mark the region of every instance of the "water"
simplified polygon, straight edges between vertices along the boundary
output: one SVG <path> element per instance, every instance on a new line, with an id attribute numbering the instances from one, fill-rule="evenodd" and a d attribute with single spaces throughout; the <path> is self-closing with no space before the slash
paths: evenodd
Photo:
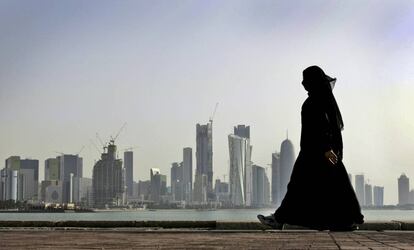
<path id="1" fill-rule="evenodd" d="M 0 220 L 38 220 L 42 221 L 75 220 L 86 220 L 95 221 L 104 220 L 125 221 L 134 220 L 138 221 L 149 220 L 155 220 L 159 221 L 168 220 L 207 221 L 211 220 L 224 221 L 257 221 L 256 215 L 260 213 L 261 214 L 267 215 L 275 211 L 272 209 L 227 209 L 211 211 L 205 210 L 201 211 L 187 209 L 189 210 L 180 209 L 170 210 L 161 210 L 151 211 L 147 210 L 137 211 L 109 211 L 90 213 L 0 213 Z M 364 210 L 365 221 L 389 221 L 393 220 L 414 221 L 414 210 Z"/>

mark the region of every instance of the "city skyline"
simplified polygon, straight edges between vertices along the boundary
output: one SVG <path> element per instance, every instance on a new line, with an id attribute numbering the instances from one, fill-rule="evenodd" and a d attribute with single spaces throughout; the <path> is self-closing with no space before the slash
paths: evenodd
<path id="1" fill-rule="evenodd" d="M 1 177 L 7 177 L 1 180 L 4 186 L 0 186 L 0 198 L 3 191 L 5 196 L 1 199 L 35 200 L 57 199 L 64 203 L 72 203 L 93 204 L 98 207 L 102 206 L 99 200 L 101 195 L 95 188 L 95 182 L 101 183 L 101 175 L 96 178 L 83 178 L 82 156 L 62 153 L 55 158 L 49 158 L 44 161 L 44 167 L 45 178 L 40 183 L 39 174 L 39 159 L 24 159 L 19 156 L 11 156 L 5 160 L 7 168 L 1 169 Z M 246 163 L 239 166 L 233 163 L 229 164 L 229 175 L 224 175 L 223 181 L 219 177 L 215 179 L 215 183 L 226 185 L 231 188 L 225 193 L 221 193 L 222 187 L 213 186 L 214 194 L 225 195 L 219 199 L 225 206 L 229 204 L 238 207 L 249 207 L 251 203 L 256 207 L 272 204 L 276 207 L 280 205 L 280 200 L 290 177 L 287 173 L 291 171 L 293 155 L 293 145 L 287 137 L 281 144 L 281 154 L 272 152 L 272 166 L 269 172 L 264 168 L 254 164 L 250 159 L 250 154 L 252 147 L 248 144 L 250 137 L 250 126 L 238 125 L 234 127 L 234 134 L 229 134 L 229 150 L 230 159 L 240 158 L 234 155 L 244 155 Z M 192 149 L 188 147 L 183 148 L 183 159 L 182 163 L 174 162 L 171 166 L 170 183 L 167 183 L 167 175 L 161 175 L 159 168 L 150 168 L 150 179 L 134 179 L 129 175 L 133 170 L 133 164 L 122 164 L 132 160 L 133 151 L 125 151 L 129 153 L 124 155 L 124 160 L 115 158 L 118 153 L 115 141 L 111 140 L 102 153 L 101 160 L 95 163 L 93 177 L 97 165 L 102 165 L 102 159 L 112 159 L 116 161 L 119 168 L 117 174 L 110 174 L 111 178 L 119 183 L 124 183 L 125 187 L 122 192 L 112 196 L 118 200 L 116 204 L 128 202 L 129 197 L 133 201 L 137 199 L 154 199 L 153 188 L 144 186 L 140 187 L 140 183 L 153 182 L 154 173 L 164 177 L 164 188 L 170 187 L 171 201 L 178 201 L 193 202 L 193 197 L 187 191 L 192 189 Z M 352 173 L 348 173 L 349 180 L 354 188 L 360 205 L 369 207 L 373 206 L 414 204 L 414 189 L 409 189 L 409 180 L 403 172 L 398 180 L 398 193 L 399 201 L 395 204 L 384 204 L 384 187 L 371 184 L 368 177 L 366 182 L 364 174 L 357 174 L 352 179 Z M 252 165 L 264 173 L 261 178 L 263 182 L 257 182 L 254 171 L 248 170 Z M 246 140 L 247 144 L 242 147 L 238 146 L 234 147 L 234 139 Z M 126 180 L 133 181 L 132 194 L 128 194 Z M 30 187 L 31 183 L 40 188 L 40 196 L 32 192 L 37 188 Z M 260 192 L 264 200 L 252 202 Z M 241 194 L 242 198 L 234 199 L 234 193 Z M 51 192 L 58 192 L 55 198 L 51 198 Z M 55 185 L 60 185 L 60 190 L 55 191 Z M 106 183 L 103 187 L 111 187 L 114 185 Z M 263 185 L 261 191 L 257 191 L 258 185 Z M 158 193 L 155 200 L 160 201 L 160 193 Z M 270 171 L 272 182 L 269 182 L 268 175 Z M 70 185 L 72 191 L 69 191 L 65 185 Z M 205 192 L 205 198 L 203 202 L 207 202 L 207 192 Z M 225 176 L 229 176 L 229 181 L 225 182 Z M 251 150 L 242 152 L 244 147 Z M 29 189 L 21 189 L 28 184 Z M 93 192 L 94 196 L 89 196 L 88 192 Z M 15 173 L 5 171 L 17 170 Z M 254 178 L 249 181 L 248 175 Z M 274 184 L 274 176 L 278 177 Z M 95 197 L 89 201 L 87 197 Z M 402 181 L 404 188 L 400 189 Z M 207 190 L 207 183 L 205 183 L 205 191 Z M 248 195 L 254 192 L 255 196 Z M 282 159 L 279 155 L 285 155 Z M 162 185 L 159 179 L 158 185 Z M 204 181 L 207 182 L 206 174 Z M 234 161 L 238 163 L 241 159 Z M 139 198 L 141 194 L 145 195 Z M 65 173 L 67 170 L 70 174 Z"/>
<path id="2" fill-rule="evenodd" d="M 14 155 L 41 160 L 39 168 L 43 169 L 43 160 L 57 156 L 55 151 L 77 154 L 85 144 L 82 154 L 85 177 L 90 177 L 95 160 L 100 159 L 100 154 L 90 142 L 97 132 L 107 141 L 125 121 L 129 124 L 117 140 L 121 157 L 126 148 L 138 146 L 134 153 L 134 180 L 142 179 L 150 168 L 160 168 L 162 173 L 169 173 L 170 164 L 181 158 L 183 146 L 196 150 L 195 123 L 206 124 L 213 112 L 215 102 L 220 102 L 214 119 L 213 166 L 213 180 L 228 173 L 228 135 L 235 124 L 249 124 L 252 130 L 251 143 L 255 146 L 251 161 L 260 166 L 271 164 L 271 153 L 278 149 L 287 129 L 297 152 L 300 138 L 300 108 L 307 95 L 301 84 L 303 69 L 310 65 L 319 64 L 326 73 L 338 79 L 334 92 L 344 119 L 344 161 L 348 172 L 355 174 L 363 172 L 379 185 L 385 187 L 384 204 L 396 204 L 398 199 L 396 178 L 403 172 L 414 177 L 414 117 L 408 108 L 414 106 L 413 46 L 414 36 L 414 3 L 407 1 L 291 1 L 287 2 L 273 1 L 170 1 L 164 2 L 142 1 L 99 1 L 65 1 L 53 2 L 42 0 L 37 2 L 17 1 L 1 1 L 0 6 L 0 30 L 4 36 L 0 37 L 0 112 L 2 116 L 0 127 L 0 160 Z"/>

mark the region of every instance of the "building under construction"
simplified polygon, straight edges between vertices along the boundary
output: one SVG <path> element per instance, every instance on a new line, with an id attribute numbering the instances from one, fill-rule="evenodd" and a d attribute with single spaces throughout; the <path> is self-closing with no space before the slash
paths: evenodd
<path id="1" fill-rule="evenodd" d="M 121 159 L 116 159 L 116 152 L 117 148 L 112 139 L 106 148 L 104 148 L 104 152 L 101 154 L 101 159 L 95 163 L 93 170 L 93 178 L 92 180 L 94 200 L 94 206 L 98 208 L 106 207 L 110 207 L 122 205 L 124 196 L 124 184 L 124 172 Z"/>

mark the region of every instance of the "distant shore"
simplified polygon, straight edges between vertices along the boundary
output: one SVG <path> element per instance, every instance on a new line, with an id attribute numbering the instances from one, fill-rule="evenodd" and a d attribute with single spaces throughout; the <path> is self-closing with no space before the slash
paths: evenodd
<path id="1" fill-rule="evenodd" d="M 228 210 L 250 210 L 269 209 L 273 209 L 276 207 L 265 207 L 263 208 L 227 208 L 207 209 L 185 208 L 161 208 L 157 209 L 147 208 L 146 209 L 140 208 L 110 208 L 106 209 L 102 208 L 89 208 L 73 210 L 74 209 L 44 209 L 46 210 L 38 209 L 27 210 L 11 209 L 0 209 L 0 213 L 79 213 L 112 212 L 130 212 L 149 211 L 153 211 L 155 212 L 161 210 L 161 211 L 170 210 L 177 210 L 200 211 L 205 211 Z M 414 207 L 387 206 L 381 207 L 362 207 L 362 210 L 399 210 L 403 211 L 408 210 L 414 210 Z"/>

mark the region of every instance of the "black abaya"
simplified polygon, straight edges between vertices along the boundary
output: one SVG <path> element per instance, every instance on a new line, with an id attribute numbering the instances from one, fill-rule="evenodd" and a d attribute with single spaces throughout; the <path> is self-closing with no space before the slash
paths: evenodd
<path id="1" fill-rule="evenodd" d="M 320 229 L 337 228 L 350 226 L 353 224 L 363 224 L 363 218 L 359 204 L 345 168 L 342 162 L 342 141 L 341 130 L 334 126 L 318 97 L 310 95 L 302 107 L 302 115 L 301 149 L 297 159 L 294 165 L 287 192 L 280 206 L 275 213 L 275 217 L 278 222 Z M 332 149 L 337 154 L 339 159 L 337 165 L 332 165 L 325 156 L 324 153 Z"/>

